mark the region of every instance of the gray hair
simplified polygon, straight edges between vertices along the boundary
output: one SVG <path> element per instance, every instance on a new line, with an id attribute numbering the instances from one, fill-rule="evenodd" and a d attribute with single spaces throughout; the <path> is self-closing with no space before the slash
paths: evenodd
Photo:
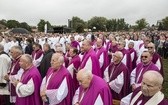
<path id="1" fill-rule="evenodd" d="M 12 46 L 11 49 L 14 49 L 17 53 L 22 54 L 23 54 L 22 48 L 19 46 Z"/>
<path id="2" fill-rule="evenodd" d="M 32 56 L 28 54 L 24 54 L 23 56 L 22 54 L 22 58 L 26 60 L 28 63 L 32 63 L 33 61 L 33 60 Z"/>
<path id="3" fill-rule="evenodd" d="M 58 53 L 54 53 L 53 56 L 56 56 L 58 59 L 58 63 L 59 61 L 62 65 L 64 62 L 64 58 L 62 54 Z"/>

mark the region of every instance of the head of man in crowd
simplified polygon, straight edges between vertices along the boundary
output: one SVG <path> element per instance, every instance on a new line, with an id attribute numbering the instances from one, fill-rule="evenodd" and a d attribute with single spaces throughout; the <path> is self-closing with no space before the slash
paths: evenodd
<path id="1" fill-rule="evenodd" d="M 51 48 L 50 49 L 50 44 L 46 43 L 44 44 L 43 45 L 43 51 L 46 52 L 50 50 Z"/>
<path id="2" fill-rule="evenodd" d="M 125 40 L 119 40 L 118 45 L 118 49 L 120 50 L 124 49 L 126 43 Z"/>
<path id="3" fill-rule="evenodd" d="M 73 47 L 71 47 L 69 51 L 70 58 L 71 57 L 73 57 L 77 55 L 78 53 L 78 49 Z"/>
<path id="4" fill-rule="evenodd" d="M 10 53 L 10 54 L 13 59 L 17 59 L 19 57 L 23 54 L 22 48 L 19 46 L 13 46 L 12 48 L 11 46 Z"/>
<path id="5" fill-rule="evenodd" d="M 80 85 L 85 89 L 87 89 L 89 87 L 93 76 L 91 71 L 83 69 L 81 69 L 77 74 L 77 79 Z"/>
<path id="6" fill-rule="evenodd" d="M 84 40 L 82 44 L 82 45 L 84 52 L 88 52 L 91 48 L 92 47 L 91 42 L 90 40 Z"/>
<path id="7" fill-rule="evenodd" d="M 142 94 L 145 96 L 152 96 L 156 94 L 156 93 L 162 89 L 163 79 L 162 75 L 158 72 L 156 71 L 151 70 L 146 72 L 145 72 L 143 76 L 141 88 Z"/>
<path id="8" fill-rule="evenodd" d="M 110 42 L 111 41 L 115 39 L 113 35 L 114 34 L 110 34 L 108 38 L 109 38 Z"/>
<path id="9" fill-rule="evenodd" d="M 134 49 L 134 42 L 130 42 L 128 45 L 128 48 L 132 49 L 133 47 Z"/>
<path id="10" fill-rule="evenodd" d="M 144 51 L 141 55 L 141 59 L 142 63 L 146 65 L 150 63 L 152 59 L 152 56 L 149 51 Z"/>
<path id="11" fill-rule="evenodd" d="M 41 45 L 38 43 L 34 43 L 33 46 L 33 50 L 35 51 L 39 51 L 37 50 L 41 49 Z"/>
<path id="12" fill-rule="evenodd" d="M 75 40 L 74 36 L 71 36 L 70 39 L 71 42 L 75 41 Z"/>
<path id="13" fill-rule="evenodd" d="M 54 53 L 52 56 L 51 61 L 51 66 L 54 70 L 58 70 L 63 64 L 64 62 L 64 58 L 62 54 L 58 53 Z"/>
<path id="14" fill-rule="evenodd" d="M 103 43 L 102 39 L 98 38 L 97 39 L 96 43 L 97 47 L 97 48 L 101 48 Z"/>
<path id="15" fill-rule="evenodd" d="M 155 46 L 151 41 L 147 46 L 149 52 L 152 54 L 155 52 Z"/>
<path id="16" fill-rule="evenodd" d="M 143 40 L 144 44 L 144 47 L 147 47 L 150 42 L 150 41 L 149 37 L 145 36 L 144 36 Z"/>
<path id="17" fill-rule="evenodd" d="M 122 52 L 118 51 L 116 51 L 113 55 L 113 59 L 112 59 L 114 64 L 119 64 L 123 58 L 123 56 Z"/>
<path id="18" fill-rule="evenodd" d="M 33 62 L 32 64 L 33 60 L 31 56 L 32 55 L 27 54 L 23 54 L 25 55 L 22 55 L 19 62 L 20 66 L 23 70 L 27 70 L 33 66 Z"/>
<path id="19" fill-rule="evenodd" d="M 63 49 L 63 47 L 57 47 L 55 50 L 56 53 L 59 53 L 63 55 L 64 54 Z"/>

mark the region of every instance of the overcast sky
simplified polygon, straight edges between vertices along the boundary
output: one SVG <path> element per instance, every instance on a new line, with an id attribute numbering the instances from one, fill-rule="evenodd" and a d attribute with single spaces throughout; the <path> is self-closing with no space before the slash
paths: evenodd
<path id="1" fill-rule="evenodd" d="M 151 24 L 156 24 L 156 21 L 165 18 L 168 14 L 168 0 L 0 0 L 0 19 L 7 19 L 5 20 L 13 19 L 17 20 L 20 22 L 26 22 L 30 25 L 37 25 L 40 19 L 44 19 L 49 22 L 53 25 L 67 25 L 67 21 L 73 17 L 73 16 L 77 16 L 86 21 L 93 17 L 94 16 L 102 16 L 108 18 L 106 19 L 117 18 L 125 18 L 126 22 L 130 24 L 134 24 L 136 20 L 143 18 L 147 18 L 145 19 Z"/>

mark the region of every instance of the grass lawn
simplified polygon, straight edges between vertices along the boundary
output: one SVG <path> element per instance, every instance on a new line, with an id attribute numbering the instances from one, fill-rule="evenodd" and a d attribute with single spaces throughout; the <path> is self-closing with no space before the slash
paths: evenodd
<path id="1" fill-rule="evenodd" d="M 164 93 L 166 98 L 168 99 L 168 59 L 163 59 L 163 64 L 164 68 L 163 66 L 164 70 L 164 80 L 163 89 L 163 93 Z"/>

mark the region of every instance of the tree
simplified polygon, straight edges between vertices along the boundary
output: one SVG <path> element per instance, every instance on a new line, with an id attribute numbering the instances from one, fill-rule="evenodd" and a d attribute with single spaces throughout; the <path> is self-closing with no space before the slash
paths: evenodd
<path id="1" fill-rule="evenodd" d="M 31 31 L 31 27 L 25 22 L 21 22 L 23 23 L 20 23 L 20 27 L 23 28 L 28 29 L 26 30 Z"/>
<path id="2" fill-rule="evenodd" d="M 45 20 L 41 19 L 40 18 L 40 22 L 36 25 L 38 26 L 38 31 L 43 32 L 44 32 L 44 27 L 46 23 Z"/>
<path id="3" fill-rule="evenodd" d="M 0 24 L 5 25 L 3 26 L 7 26 L 7 21 L 5 19 L 1 19 L 3 20 L 0 20 Z"/>
<path id="4" fill-rule="evenodd" d="M 20 23 L 18 21 L 14 20 L 8 20 L 6 24 L 7 27 L 10 28 L 19 28 L 20 27 Z"/>
<path id="5" fill-rule="evenodd" d="M 94 26 L 96 28 L 95 31 L 106 31 L 107 27 L 106 28 L 107 19 L 104 17 L 96 17 L 96 16 L 92 18 L 88 21 L 88 28 L 93 29 Z"/>
<path id="6" fill-rule="evenodd" d="M 147 23 L 146 19 L 142 18 L 142 19 L 136 21 L 136 24 L 137 30 L 142 30 L 142 29 L 147 27 L 148 23 Z"/>
<path id="7" fill-rule="evenodd" d="M 116 19 L 109 19 L 111 20 L 107 20 L 106 27 L 107 27 L 107 31 L 116 31 L 117 23 Z"/>
<path id="8" fill-rule="evenodd" d="M 72 17 L 72 25 L 73 31 L 80 33 L 84 31 L 84 28 L 86 28 L 86 23 L 83 21 L 85 20 L 83 20 L 78 17 Z"/>
<path id="9" fill-rule="evenodd" d="M 168 30 L 168 16 L 163 19 L 162 20 L 162 25 L 164 30 Z"/>

